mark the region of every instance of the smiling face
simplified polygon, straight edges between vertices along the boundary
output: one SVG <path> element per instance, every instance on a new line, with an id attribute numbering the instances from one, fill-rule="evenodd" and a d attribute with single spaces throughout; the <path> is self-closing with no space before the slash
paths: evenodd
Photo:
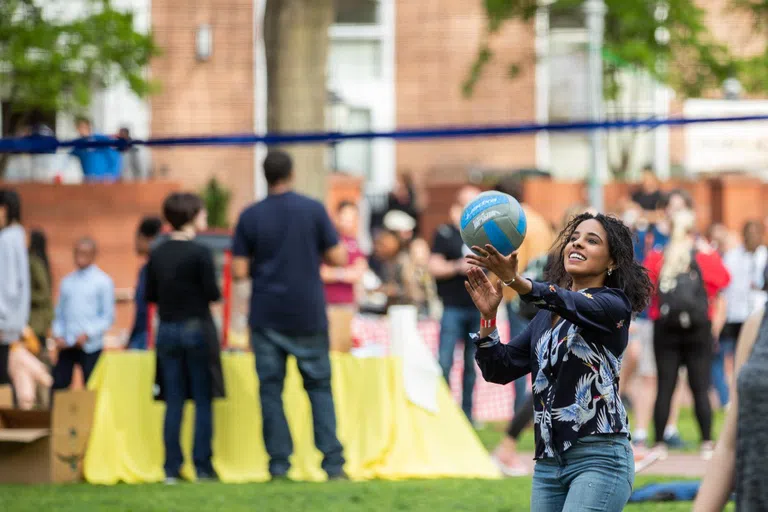
<path id="1" fill-rule="evenodd" d="M 600 222 L 595 219 L 587 219 L 579 224 L 571 235 L 563 251 L 564 265 L 566 271 L 574 280 L 604 275 L 608 269 L 613 267 L 614 263 L 610 255 L 607 233 Z"/>

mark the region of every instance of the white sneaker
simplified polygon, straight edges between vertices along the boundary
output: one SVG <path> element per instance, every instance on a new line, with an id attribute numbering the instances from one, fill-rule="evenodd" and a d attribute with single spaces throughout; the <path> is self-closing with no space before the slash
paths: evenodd
<path id="1" fill-rule="evenodd" d="M 715 444 L 711 441 L 701 442 L 700 450 L 700 454 L 702 459 L 707 460 L 707 461 L 712 459 L 714 452 Z"/>
<path id="2" fill-rule="evenodd" d="M 654 449 L 650 450 L 644 449 L 641 450 L 635 449 L 635 455 L 634 459 L 635 463 L 635 473 L 638 473 L 644 470 L 657 461 L 662 460 L 662 455 L 665 459 L 666 455 L 659 450 Z"/>
<path id="3" fill-rule="evenodd" d="M 668 449 L 667 445 L 663 443 L 658 443 L 651 451 L 656 454 L 657 460 L 666 460 L 668 457 Z"/>
<path id="4" fill-rule="evenodd" d="M 492 460 L 496 466 L 503 475 L 507 477 L 518 477 L 525 476 L 529 474 L 529 472 L 527 468 L 521 465 L 515 466 L 509 466 L 500 461 L 498 457 L 492 454 Z"/>
<path id="5" fill-rule="evenodd" d="M 178 478 L 172 477 L 166 477 L 164 481 L 165 485 L 174 485 L 178 484 L 179 481 Z"/>

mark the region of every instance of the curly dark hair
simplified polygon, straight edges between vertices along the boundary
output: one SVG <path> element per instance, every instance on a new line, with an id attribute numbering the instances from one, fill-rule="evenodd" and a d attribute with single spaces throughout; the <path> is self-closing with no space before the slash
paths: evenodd
<path id="1" fill-rule="evenodd" d="M 606 276 L 605 286 L 622 290 L 628 296 L 633 312 L 638 313 L 642 311 L 648 306 L 654 288 L 646 269 L 634 259 L 633 235 L 630 229 L 619 219 L 611 215 L 584 213 L 573 218 L 560 233 L 554 244 L 551 258 L 545 272 L 545 279 L 564 288 L 569 288 L 572 283 L 572 277 L 565 271 L 564 262 L 564 255 L 565 249 L 578 225 L 587 220 L 594 219 L 602 225 L 607 234 L 607 242 L 610 255 L 615 263 L 615 269 L 611 274 Z"/>

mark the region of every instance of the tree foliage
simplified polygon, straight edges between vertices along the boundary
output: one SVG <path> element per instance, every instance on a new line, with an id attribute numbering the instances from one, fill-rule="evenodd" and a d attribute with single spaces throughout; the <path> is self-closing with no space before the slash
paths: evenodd
<path id="1" fill-rule="evenodd" d="M 135 32 L 133 12 L 117 11 L 108 0 L 86 0 L 81 16 L 71 17 L 72 6 L 67 7 L 68 2 L 52 2 L 48 0 L 0 0 L 0 98 L 10 103 L 14 111 L 38 110 L 52 112 L 81 113 L 90 103 L 93 91 L 123 81 L 141 98 L 153 90 L 153 84 L 145 78 L 145 70 L 151 58 L 159 53 L 152 36 Z"/>
<path id="2" fill-rule="evenodd" d="M 229 210 L 229 206 L 231 199 L 231 191 L 227 189 L 213 176 L 205 186 L 201 193 L 205 203 L 208 216 L 208 225 L 213 228 L 225 228 L 229 227 L 228 218 Z"/>
<path id="3" fill-rule="evenodd" d="M 605 0 L 607 11 L 605 19 L 604 52 L 605 91 L 608 98 L 615 97 L 618 91 L 618 72 L 626 66 L 646 71 L 684 96 L 697 96 L 706 90 L 719 87 L 724 79 L 738 75 L 744 68 L 742 63 L 731 54 L 726 46 L 715 40 L 710 34 L 705 21 L 705 11 L 693 0 L 663 0 L 666 9 L 659 7 L 660 2 L 645 0 Z M 536 15 L 537 0 L 485 0 L 484 5 L 488 20 L 486 42 L 482 46 L 464 84 L 464 93 L 470 95 L 482 73 L 482 69 L 492 60 L 493 54 L 487 41 L 508 22 L 514 20 L 529 21 Z M 553 0 L 549 6 L 551 14 L 580 12 L 584 0 Z M 746 2 L 755 1 L 768 4 L 767 0 L 736 0 Z"/>

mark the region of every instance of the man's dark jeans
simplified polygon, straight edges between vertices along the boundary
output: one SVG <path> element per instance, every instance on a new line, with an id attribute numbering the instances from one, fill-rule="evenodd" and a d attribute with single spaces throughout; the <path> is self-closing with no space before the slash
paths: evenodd
<path id="1" fill-rule="evenodd" d="M 82 370 L 85 383 L 88 381 L 98 361 L 101 350 L 91 353 L 87 353 L 77 346 L 59 351 L 58 360 L 52 371 L 53 382 L 52 391 L 66 389 L 71 385 L 75 365 L 79 365 Z"/>
<path id="2" fill-rule="evenodd" d="M 462 408 L 468 419 L 472 422 L 473 396 L 476 380 L 475 359 L 476 347 L 470 336 L 471 333 L 477 333 L 480 328 L 480 313 L 475 307 L 460 307 L 446 306 L 442 314 L 439 338 L 438 361 L 442 369 L 445 380 L 450 386 L 450 375 L 454 360 L 454 351 L 458 340 L 464 340 L 464 364 L 462 382 Z"/>
<path id="3" fill-rule="evenodd" d="M 507 343 L 524 331 L 530 321 L 520 316 L 514 305 L 511 301 L 507 301 L 506 308 L 508 319 L 510 338 Z M 514 380 L 514 387 L 515 392 L 514 403 L 514 412 L 517 413 L 521 407 L 525 405 L 528 398 L 528 383 L 531 377 L 527 375 Z"/>
<path id="4" fill-rule="evenodd" d="M 212 408 L 212 395 L 208 352 L 200 320 L 190 320 L 185 322 L 161 322 L 158 329 L 156 347 L 162 373 L 162 382 L 166 403 L 166 411 L 163 435 L 166 453 L 165 470 L 167 477 L 178 477 L 183 463 L 183 456 L 179 439 L 188 382 L 189 390 L 195 403 L 195 418 L 193 460 L 198 474 L 213 474 L 211 441 L 213 433 Z"/>
<path id="5" fill-rule="evenodd" d="M 343 448 L 336 435 L 336 418 L 331 386 L 331 369 L 327 331 L 315 335 L 291 336 L 268 329 L 253 329 L 252 344 L 258 378 L 263 422 L 263 435 L 266 449 L 270 457 L 269 470 L 272 476 L 284 476 L 290 468 L 289 458 L 293 451 L 292 439 L 283 406 L 282 398 L 288 354 L 296 358 L 303 383 L 311 404 L 315 444 L 323 454 L 322 467 L 330 477 L 342 474 L 344 462 Z"/>

